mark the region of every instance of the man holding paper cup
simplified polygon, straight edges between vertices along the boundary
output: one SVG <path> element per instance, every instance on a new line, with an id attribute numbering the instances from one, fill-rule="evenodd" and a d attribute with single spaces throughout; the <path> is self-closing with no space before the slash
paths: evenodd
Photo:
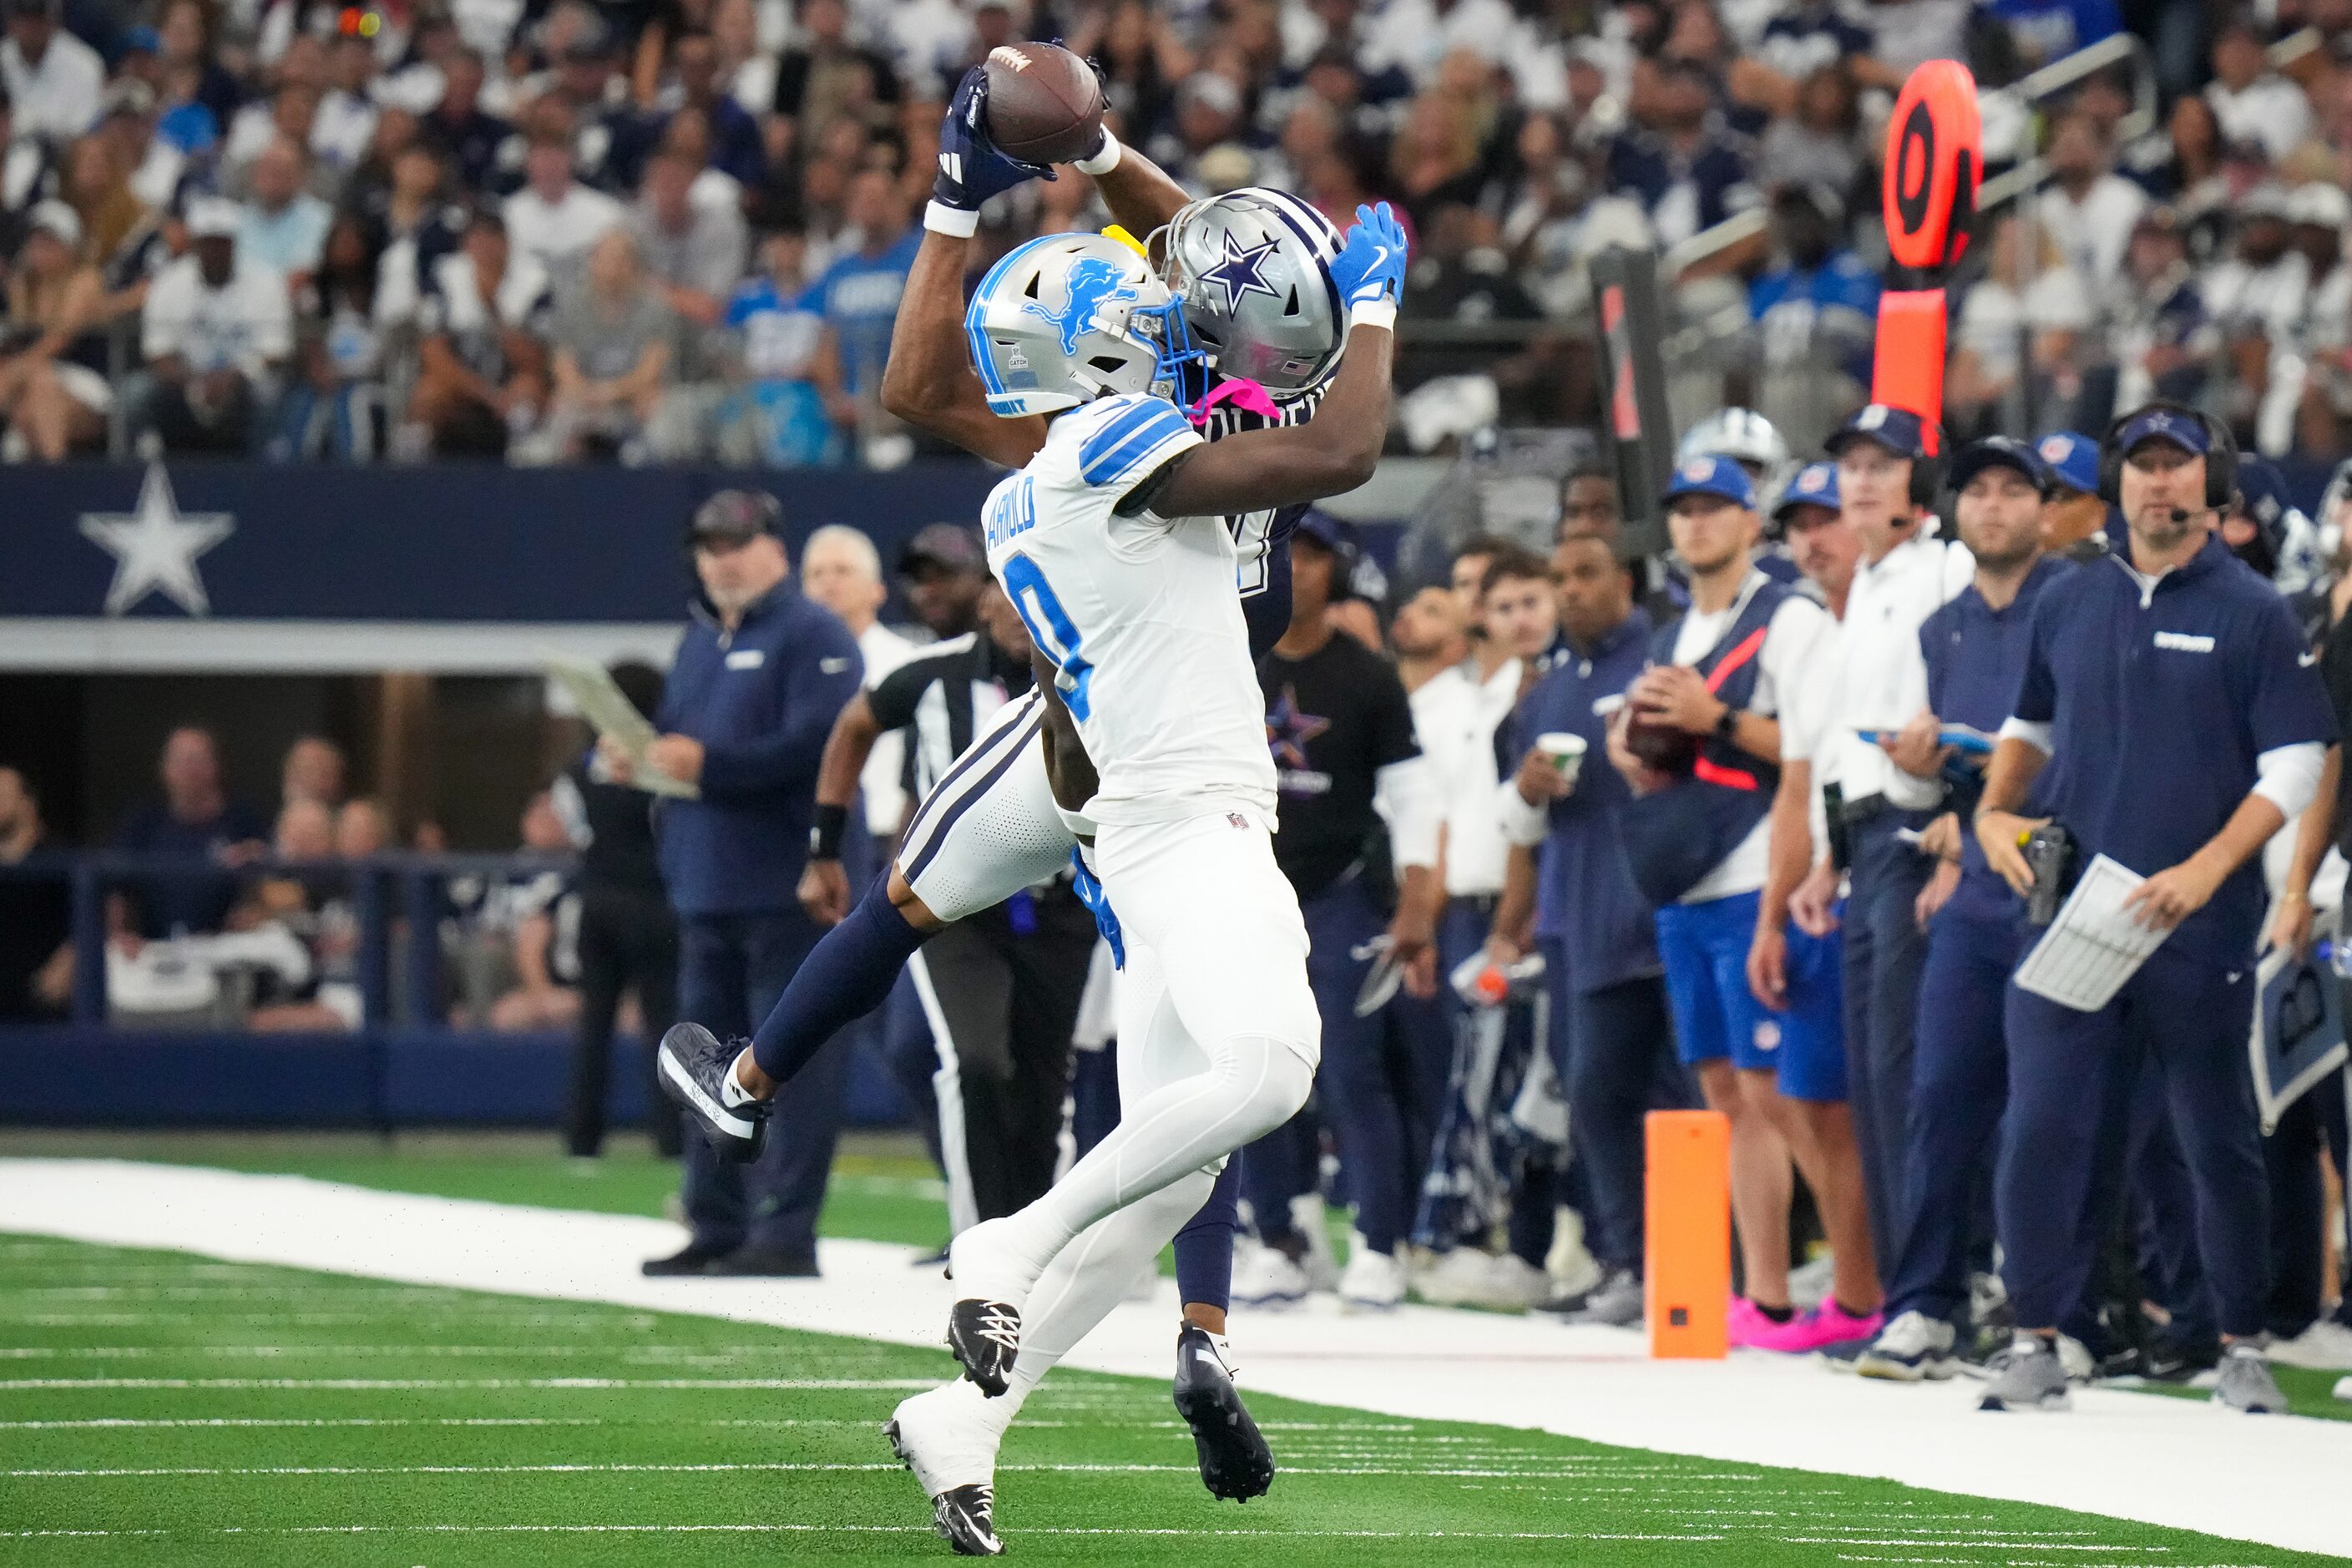
<path id="1" fill-rule="evenodd" d="M 2019 1332 L 2013 1352 L 1982 1402 L 1990 1409 L 2058 1407 L 2067 1399 L 2054 1343 L 2059 1318 L 2079 1299 L 2092 1258 L 2083 1221 L 2095 1187 L 2099 1109 L 2117 1053 L 2138 1049 L 2161 1079 L 2196 1200 L 2198 1239 L 2225 1347 L 2215 1401 L 2250 1412 L 2285 1408 L 2261 1348 L 2267 1280 L 2266 1176 L 2246 1057 L 2263 893 L 2256 852 L 2313 798 L 2336 726 L 2323 685 L 2284 600 L 2231 554 L 2211 526 L 2235 493 L 2236 450 L 2226 429 L 2198 410 L 2158 402 L 2118 419 L 2103 442 L 2101 489 L 2126 515 L 2127 547 L 2051 585 L 2035 605 L 2022 680 L 1990 769 L 1974 828 L 1989 865 L 2022 894 L 2035 880 L 2020 839 L 2035 824 L 2019 814 L 2032 788 L 2077 846 L 2078 863 L 2107 879 L 2142 878 L 2121 900 L 2121 913 L 2166 936 L 2109 995 L 2086 1007 L 2051 981 L 2027 990 L 2032 953 L 2007 991 L 2010 1099 L 1996 1184 L 1996 1222 Z"/>

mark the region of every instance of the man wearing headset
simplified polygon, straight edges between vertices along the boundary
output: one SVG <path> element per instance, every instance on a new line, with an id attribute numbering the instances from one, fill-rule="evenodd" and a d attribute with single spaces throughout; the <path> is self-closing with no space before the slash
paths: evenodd
<path id="1" fill-rule="evenodd" d="M 1813 784 L 1838 786 L 1839 816 L 1826 825 L 1850 883 L 1842 925 L 1848 1091 L 1878 1273 L 1892 1278 L 1906 1198 L 1906 1129 L 1916 1039 L 1915 1018 L 1926 948 L 1915 908 L 1934 866 L 1916 843 L 1940 805 L 1942 752 L 1927 705 L 1927 679 L 1917 635 L 1929 616 L 1969 584 L 1974 562 L 1961 544 L 1938 537 L 1932 506 L 1941 484 L 1941 432 L 1912 411 L 1874 403 L 1851 416 L 1823 445 L 1835 461 L 1841 512 L 1864 546 L 1835 637 L 1822 644 L 1822 721 L 1810 762 Z M 1822 865 L 1782 902 L 1780 885 L 1769 889 L 1759 908 L 1759 947 L 1780 941 L 1782 910 L 1806 931 L 1823 935 L 1833 922 L 1834 869 Z M 1776 832 L 1803 833 L 1809 813 L 1776 812 Z M 1773 981 L 1780 963 L 1774 952 L 1750 967 Z"/>
<path id="2" fill-rule="evenodd" d="M 2097 1233 L 2096 1120 L 2111 1082 L 2142 1058 L 2160 1079 L 2195 1197 L 2197 1236 L 2225 1350 L 2214 1400 L 2246 1412 L 2286 1408 L 2261 1348 L 2267 1286 L 2265 1169 L 2246 1059 L 2257 934 L 2264 900 L 2257 851 L 2313 799 L 2336 726 L 2320 678 L 2286 606 L 2273 588 L 2233 557 L 2214 527 L 2235 493 L 2237 453 L 2227 431 L 2194 409 L 2158 402 L 2119 419 L 2102 444 L 2101 494 L 2123 510 L 2126 547 L 2056 583 L 2035 603 L 2022 681 L 1990 768 L 1974 827 L 1989 866 L 2022 894 L 2035 880 L 2020 844 L 2029 789 L 2075 842 L 2080 865 L 2104 854 L 2146 878 L 2127 900 L 2138 920 L 2168 934 L 2104 1008 L 2085 1013 L 2011 985 L 2005 1003 L 2011 1089 L 1996 1183 L 1996 1218 L 2019 1338 L 1982 1402 L 1988 1410 L 2063 1406 L 2067 1398 L 2054 1327 L 2081 1293 Z"/>

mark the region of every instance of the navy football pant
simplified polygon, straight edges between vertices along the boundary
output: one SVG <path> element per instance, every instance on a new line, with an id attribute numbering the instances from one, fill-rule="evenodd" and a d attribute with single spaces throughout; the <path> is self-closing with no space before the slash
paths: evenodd
<path id="1" fill-rule="evenodd" d="M 2140 1051 L 2158 1079 L 2193 1194 L 2196 1240 L 2221 1333 L 2248 1337 L 2262 1332 L 2268 1286 L 2268 1194 L 2246 1050 L 2254 988 L 2251 960 L 2233 972 L 2167 946 L 2158 948 L 2104 1010 L 2087 1015 L 2010 986 L 2005 1014 L 2010 1048 L 2010 1104 L 1996 1184 L 1996 1206 L 2007 1280 L 2018 1323 L 2029 1329 L 2056 1325 L 2083 1295 L 2097 1242 L 2096 1166 L 2102 1146 L 2113 1147 L 2098 1124 L 2103 1101 L 2114 1105 L 2116 1078 Z"/>
<path id="2" fill-rule="evenodd" d="M 1895 835 L 1899 829 L 1922 827 L 1931 814 L 1889 810 L 1851 828 L 1850 895 L 1843 915 L 1844 1014 L 1848 1092 L 1862 1164 L 1874 1248 L 1882 1279 L 1896 1272 L 1896 1246 L 1908 1208 L 1906 1138 L 1912 1100 L 1917 1009 L 1927 942 L 1916 924 L 1915 904 L 1933 868 L 1931 860 Z"/>

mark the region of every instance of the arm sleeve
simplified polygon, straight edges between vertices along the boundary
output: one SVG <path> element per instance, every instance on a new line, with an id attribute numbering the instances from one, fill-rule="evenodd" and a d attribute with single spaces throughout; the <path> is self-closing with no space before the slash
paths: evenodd
<path id="1" fill-rule="evenodd" d="M 804 631 L 797 645 L 783 651 L 782 720 L 775 730 L 752 741 L 737 744 L 706 744 L 700 787 L 705 795 L 713 796 L 813 787 L 825 740 L 842 708 L 859 691 L 863 668 L 854 639 L 839 623 L 824 616 L 825 625 L 810 636 Z"/>
<path id="2" fill-rule="evenodd" d="M 1393 859 L 1398 868 L 1436 865 L 1443 806 L 1432 760 L 1417 755 L 1380 766 L 1375 774 L 1374 808 L 1390 828 Z"/>
<path id="3" fill-rule="evenodd" d="M 866 701 L 879 729 L 886 732 L 898 730 L 913 722 L 917 705 L 923 692 L 936 678 L 936 659 L 919 658 L 901 665 L 866 692 Z"/>
<path id="4" fill-rule="evenodd" d="M 2257 759 L 2258 780 L 2251 793 L 2274 803 L 2290 822 L 2300 816 L 2316 796 L 2326 752 L 2326 745 L 2318 742 L 2301 742 L 2263 752 Z"/>

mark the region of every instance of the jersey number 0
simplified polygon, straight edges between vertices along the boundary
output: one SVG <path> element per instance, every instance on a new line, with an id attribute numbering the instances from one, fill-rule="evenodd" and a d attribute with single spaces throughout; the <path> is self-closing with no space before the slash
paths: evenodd
<path id="1" fill-rule="evenodd" d="M 1034 643 L 1061 672 L 1055 684 L 1072 717 L 1082 721 L 1090 717 L 1089 687 L 1093 668 L 1081 655 L 1079 631 L 1054 593 L 1035 562 L 1024 552 L 1013 552 L 1003 564 L 1003 581 Z"/>

